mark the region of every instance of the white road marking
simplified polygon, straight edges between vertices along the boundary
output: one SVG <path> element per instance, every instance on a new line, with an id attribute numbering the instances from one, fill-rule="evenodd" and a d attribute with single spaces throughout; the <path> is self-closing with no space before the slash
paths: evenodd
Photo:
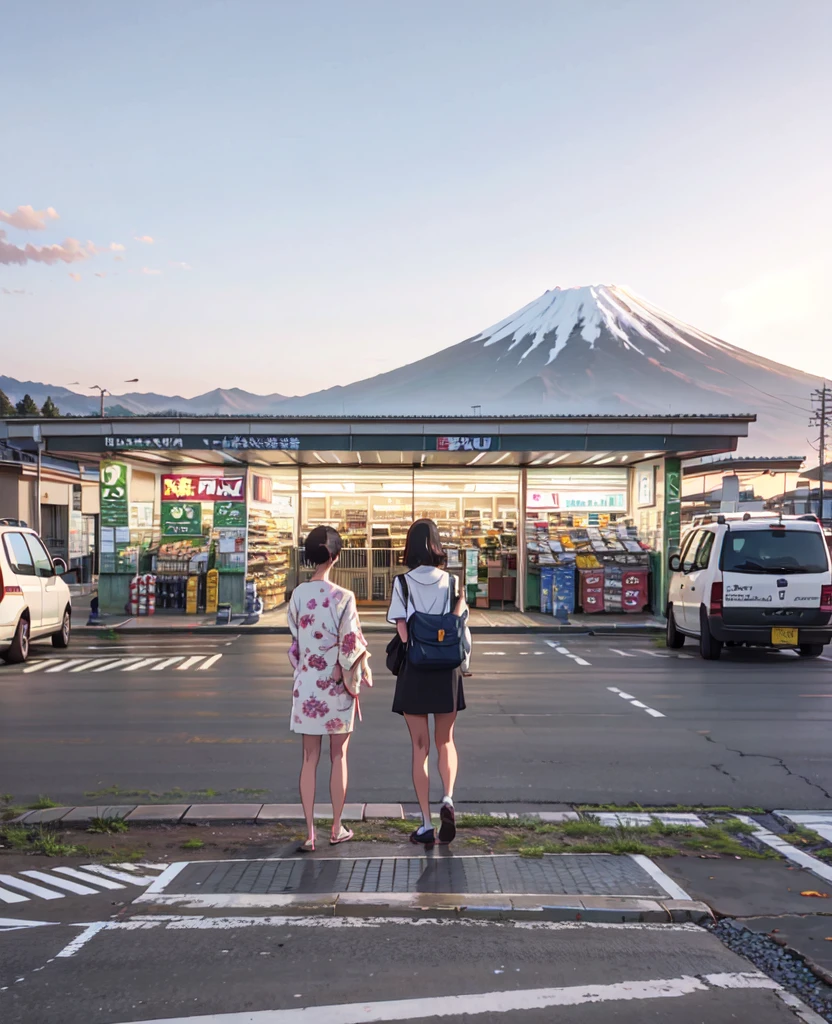
<path id="1" fill-rule="evenodd" d="M 631 701 L 635 699 L 632 695 L 623 691 L 618 691 L 618 696 L 626 700 Z"/>
<path id="2" fill-rule="evenodd" d="M 478 653 L 478 657 L 487 656 L 505 656 L 507 652 L 501 651 L 484 651 Z"/>
<path id="3" fill-rule="evenodd" d="M 635 657 L 635 655 L 631 653 L 623 651 L 624 650 L 610 648 L 609 650 L 623 657 Z"/>
<path id="4" fill-rule="evenodd" d="M 220 660 L 223 656 L 222 654 L 216 654 L 206 660 L 203 664 L 199 666 L 198 671 L 204 671 L 212 667 L 216 662 Z"/>
<path id="5" fill-rule="evenodd" d="M 797 825 L 802 825 L 816 832 L 828 842 L 832 843 L 832 811 L 820 811 L 814 812 L 806 811 L 777 810 L 773 812 L 777 817 L 785 818 L 790 822 Z"/>
<path id="6" fill-rule="evenodd" d="M 98 886 L 102 889 L 115 890 L 119 890 L 126 887 L 122 884 L 114 882 L 109 879 L 100 877 L 95 877 L 77 870 L 73 868 L 60 866 L 53 869 L 55 871 L 89 884 Z"/>
<path id="7" fill-rule="evenodd" d="M 646 707 L 645 709 L 647 713 L 653 717 L 666 717 L 664 714 L 652 708 Z"/>
<path id="8" fill-rule="evenodd" d="M 647 709 L 647 705 L 646 705 L 639 701 L 634 699 L 631 702 L 633 706 L 643 709 Z"/>
<path id="9" fill-rule="evenodd" d="M 0 883 L 13 889 L 18 889 L 25 893 L 49 900 L 64 898 L 64 894 L 60 892 L 56 892 L 33 883 L 22 880 L 10 875 L 0 874 Z"/>
<path id="10" fill-rule="evenodd" d="M 11 931 L 19 929 L 54 925 L 58 922 L 35 921 L 0 917 L 0 931 Z"/>
<path id="11" fill-rule="evenodd" d="M 97 668 L 93 669 L 94 672 L 103 672 L 112 670 L 118 668 L 122 668 L 134 661 L 139 660 L 136 658 L 131 658 L 123 658 L 117 659 Z"/>
<path id="12" fill-rule="evenodd" d="M 159 875 L 147 889 L 144 895 L 159 893 L 163 892 L 168 883 L 173 879 L 187 866 L 189 862 L 176 862 L 167 866 L 160 876 Z"/>
<path id="13" fill-rule="evenodd" d="M 55 956 L 61 958 L 74 956 L 77 952 L 99 932 L 107 927 L 107 922 L 95 922 L 87 925 L 83 931 L 60 951 Z"/>
<path id="14" fill-rule="evenodd" d="M 136 663 L 125 668 L 123 671 L 130 672 L 146 667 L 160 660 L 160 657 L 149 657 L 151 658 L 146 658 Z"/>
<path id="15" fill-rule="evenodd" d="M 828 883 L 832 883 L 832 864 L 827 864 L 805 851 L 798 849 L 779 836 L 765 828 L 747 815 L 738 814 L 736 816 L 741 822 L 753 826 L 755 830 L 753 834 L 754 838 L 773 849 L 786 859 L 807 869 Z"/>
<path id="16" fill-rule="evenodd" d="M 86 660 L 76 667 L 69 670 L 73 673 L 89 670 L 98 665 L 104 665 L 108 663 L 108 659 L 98 658 L 99 659 Z"/>
<path id="17" fill-rule="evenodd" d="M 7 903 L 13 903 L 28 902 L 30 898 L 17 893 L 13 892 L 4 888 L 0 887 L 0 901 Z"/>
<path id="18" fill-rule="evenodd" d="M 182 655 L 168 658 L 153 666 L 152 671 L 160 671 L 173 665 L 182 660 Z"/>
<path id="19" fill-rule="evenodd" d="M 53 667 L 48 668 L 46 673 L 55 673 L 64 671 L 70 668 L 70 667 L 85 663 L 89 659 L 72 659 L 70 660 L 64 661 Z"/>
<path id="20" fill-rule="evenodd" d="M 619 693 L 621 692 L 619 688 L 610 686 L 606 688 L 611 692 L 615 693 Z"/>
<path id="21" fill-rule="evenodd" d="M 40 671 L 50 666 L 57 664 L 61 660 L 52 658 L 29 665 L 22 670 L 24 674 L 32 673 Z"/>
<path id="22" fill-rule="evenodd" d="M 181 671 L 186 670 L 202 660 L 205 655 L 196 655 L 187 658 L 183 663 L 177 666 L 177 670 Z"/>
<path id="23" fill-rule="evenodd" d="M 607 690 L 628 701 L 633 706 L 643 710 L 653 717 L 666 717 L 664 714 L 646 705 L 639 701 L 632 695 L 623 691 L 616 687 L 608 686 Z"/>
<path id="24" fill-rule="evenodd" d="M 20 873 L 37 881 L 46 882 L 60 889 L 80 895 L 98 894 L 99 890 L 94 889 L 68 880 L 69 879 L 55 877 L 49 874 L 35 870 L 25 870 Z"/>
<path id="25" fill-rule="evenodd" d="M 501 646 L 512 645 L 524 645 L 528 641 L 500 640 L 481 640 L 477 639 L 477 647 L 489 645 Z"/>
<path id="26" fill-rule="evenodd" d="M 559 653 L 571 659 L 577 664 L 588 668 L 592 663 L 574 654 L 567 648 L 555 641 L 545 640 L 544 642 Z"/>
<path id="27" fill-rule="evenodd" d="M 630 858 L 657 882 L 665 891 L 670 899 L 689 901 L 692 897 L 683 889 L 666 873 L 655 863 L 645 855 L 629 854 Z"/>
<path id="28" fill-rule="evenodd" d="M 156 876 L 141 876 L 129 875 L 123 872 L 117 871 L 97 864 L 93 865 L 81 865 L 83 870 L 104 876 L 109 879 L 129 884 L 135 884 L 144 885 L 156 881 Z"/>
<path id="29" fill-rule="evenodd" d="M 760 972 L 747 972 L 736 975 L 713 975 L 719 984 L 714 986 L 693 976 L 631 981 L 608 984 L 585 983 L 581 985 L 523 990 L 496 991 L 384 1001 L 297 1007 L 283 1009 L 156 1019 L 153 1024 L 287 1024 L 380 1024 L 386 1022 L 485 1014 L 512 1013 L 550 1008 L 654 999 L 673 999 L 730 987 L 779 991 L 780 985 Z M 136 1024 L 151 1024 L 146 1020 Z"/>

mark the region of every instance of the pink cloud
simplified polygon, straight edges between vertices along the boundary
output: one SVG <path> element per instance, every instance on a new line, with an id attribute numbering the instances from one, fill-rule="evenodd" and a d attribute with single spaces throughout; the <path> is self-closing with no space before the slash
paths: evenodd
<path id="1" fill-rule="evenodd" d="M 143 267 L 141 273 L 147 275 L 161 275 L 161 270 L 146 267 Z"/>
<path id="2" fill-rule="evenodd" d="M 59 215 L 52 206 L 44 210 L 35 210 L 31 205 L 19 206 L 12 214 L 0 209 L 0 221 L 20 230 L 28 231 L 37 230 L 44 230 L 46 226 L 46 220 L 59 220 Z"/>
<path id="3" fill-rule="evenodd" d="M 113 242 L 106 246 L 99 247 L 89 240 L 86 244 L 87 251 L 92 255 L 107 252 L 121 252 L 125 251 L 125 246 L 119 243 Z"/>
<path id="4" fill-rule="evenodd" d="M 91 254 L 77 240 L 70 238 L 65 239 L 63 243 L 45 246 L 35 246 L 29 243 L 22 247 L 13 244 L 6 241 L 6 234 L 5 230 L 0 230 L 0 264 L 13 264 L 24 265 L 28 262 L 44 263 L 50 265 L 60 262 L 73 263 L 87 259 Z"/>
<path id="5" fill-rule="evenodd" d="M 146 235 L 140 236 L 134 236 L 135 240 L 146 244 L 150 245 L 154 244 L 154 240 L 152 236 Z"/>
<path id="6" fill-rule="evenodd" d="M 69 275 L 72 280 L 77 282 L 81 281 L 82 277 L 81 273 L 76 273 L 70 272 Z"/>

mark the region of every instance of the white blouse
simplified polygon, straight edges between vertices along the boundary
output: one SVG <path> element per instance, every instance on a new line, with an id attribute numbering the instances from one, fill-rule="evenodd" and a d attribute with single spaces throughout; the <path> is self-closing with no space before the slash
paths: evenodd
<path id="1" fill-rule="evenodd" d="M 408 598 L 406 607 L 399 576 L 394 579 L 387 621 L 395 625 L 398 619 L 408 620 L 415 611 L 428 614 L 444 614 L 450 611 L 450 575 L 438 567 L 420 566 L 407 572 Z M 462 617 L 465 623 L 464 635 L 466 655 L 466 660 L 462 667 L 467 671 L 472 647 L 471 637 L 467 622 L 469 612 L 464 600 L 464 592 Z M 461 595 L 457 580 L 457 598 Z"/>

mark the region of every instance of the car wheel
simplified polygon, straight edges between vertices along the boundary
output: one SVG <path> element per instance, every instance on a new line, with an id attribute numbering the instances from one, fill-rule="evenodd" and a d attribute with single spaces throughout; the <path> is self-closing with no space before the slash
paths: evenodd
<path id="1" fill-rule="evenodd" d="M 30 638 L 30 624 L 28 618 L 21 618 L 18 623 L 12 643 L 5 656 L 5 660 L 11 664 L 18 664 L 26 662 L 29 656 Z"/>
<path id="2" fill-rule="evenodd" d="M 684 635 L 679 632 L 676 625 L 675 618 L 672 605 L 668 607 L 667 616 L 667 622 L 666 645 L 669 649 L 679 649 L 683 647 L 685 640 Z"/>
<path id="3" fill-rule="evenodd" d="M 64 613 L 60 632 L 52 635 L 52 643 L 55 648 L 68 648 L 71 636 L 71 614 L 68 608 Z"/>
<path id="4" fill-rule="evenodd" d="M 705 660 L 717 660 L 720 658 L 723 646 L 721 642 L 715 639 L 712 635 L 704 609 L 700 613 L 700 651 L 701 657 Z"/>
<path id="5" fill-rule="evenodd" d="M 803 658 L 816 658 L 820 657 L 823 651 L 823 645 L 818 643 L 814 644 L 801 644 L 798 649 L 799 656 Z"/>

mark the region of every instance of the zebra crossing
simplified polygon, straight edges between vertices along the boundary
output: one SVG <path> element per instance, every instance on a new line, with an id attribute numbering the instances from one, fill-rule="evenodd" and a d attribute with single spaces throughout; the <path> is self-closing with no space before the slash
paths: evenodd
<path id="1" fill-rule="evenodd" d="M 133 672 L 142 670 L 153 671 L 208 671 L 218 664 L 223 657 L 223 653 L 205 654 L 192 654 L 184 653 L 172 655 L 167 653 L 148 657 L 140 653 L 128 656 L 113 655 L 105 656 L 70 657 L 47 657 L 40 659 L 32 659 L 22 670 L 23 674 L 41 673 L 48 675 L 61 673 L 72 674 L 80 673 Z"/>
<path id="2" fill-rule="evenodd" d="M 62 866 L 39 870 L 21 870 L 13 874 L 0 873 L 0 903 L 11 904 L 22 904 L 36 899 L 51 901 L 62 899 L 72 895 L 95 895 L 100 893 L 126 889 L 130 886 L 144 887 L 156 881 L 168 864 L 140 863 L 117 863 L 107 866 L 96 864 L 81 865 L 77 868 Z"/>

